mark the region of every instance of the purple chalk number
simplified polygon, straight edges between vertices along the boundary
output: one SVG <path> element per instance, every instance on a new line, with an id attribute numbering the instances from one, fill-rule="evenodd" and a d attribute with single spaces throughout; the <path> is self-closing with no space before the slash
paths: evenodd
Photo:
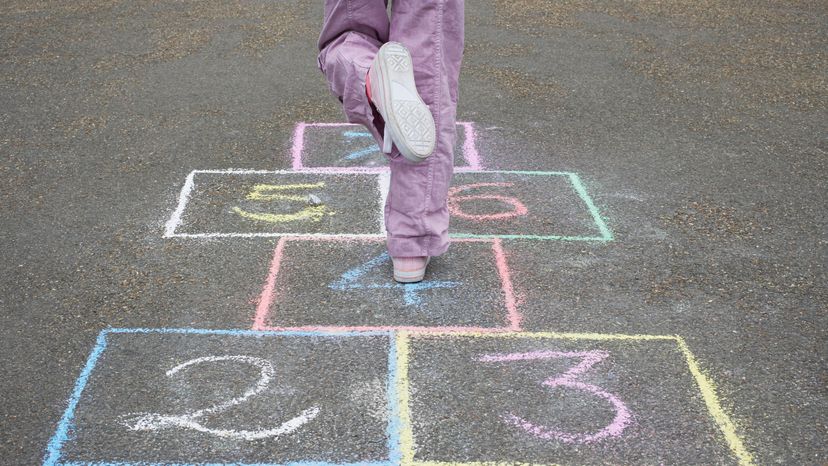
<path id="1" fill-rule="evenodd" d="M 563 388 L 585 392 L 593 396 L 606 400 L 614 409 L 615 415 L 611 423 L 596 432 L 582 433 L 562 431 L 553 427 L 536 424 L 512 413 L 507 413 L 501 416 L 504 422 L 520 429 L 538 438 L 546 440 L 554 440 L 574 444 L 587 444 L 612 437 L 619 437 L 627 426 L 632 423 L 632 415 L 624 403 L 615 395 L 595 385 L 577 380 L 593 366 L 609 356 L 609 352 L 597 350 L 594 351 L 576 352 L 537 351 L 524 353 L 490 354 L 479 357 L 480 362 L 507 362 L 571 358 L 580 358 L 582 361 L 560 375 L 553 376 L 543 381 L 540 385 L 551 388 Z"/>

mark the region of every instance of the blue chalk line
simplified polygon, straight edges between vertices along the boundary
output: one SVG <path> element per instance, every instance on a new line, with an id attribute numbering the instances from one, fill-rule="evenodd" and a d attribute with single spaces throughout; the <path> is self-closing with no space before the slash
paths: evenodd
<path id="1" fill-rule="evenodd" d="M 241 466 L 392 466 L 400 462 L 393 459 L 402 455 L 399 452 L 399 423 L 396 418 L 399 411 L 393 393 L 393 382 L 396 378 L 396 354 L 394 333 L 387 331 L 352 331 L 344 332 L 322 331 L 264 331 L 233 329 L 159 328 L 109 328 L 101 331 L 96 338 L 96 342 L 75 384 L 66 408 L 47 446 L 42 466 L 228 466 L 232 465 Z M 73 419 L 82 394 L 97 363 L 107 346 L 107 338 L 108 334 L 171 334 L 249 336 L 258 337 L 264 336 L 339 337 L 368 336 L 387 336 L 390 340 L 390 347 L 388 367 L 388 387 L 389 405 L 388 445 L 391 461 L 374 461 L 341 463 L 306 461 L 292 462 L 280 464 L 268 463 L 164 463 L 140 461 L 134 462 L 85 461 L 61 461 L 62 449 L 67 442 L 72 439 L 74 430 Z"/>

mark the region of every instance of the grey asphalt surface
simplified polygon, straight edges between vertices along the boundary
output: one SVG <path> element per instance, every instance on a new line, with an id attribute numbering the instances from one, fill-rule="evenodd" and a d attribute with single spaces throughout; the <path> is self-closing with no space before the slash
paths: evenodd
<path id="1" fill-rule="evenodd" d="M 475 123 L 479 153 L 488 169 L 576 172 L 615 237 L 612 242 L 503 240 L 524 331 L 680 335 L 713 383 L 724 411 L 756 464 L 824 464 L 828 461 L 827 216 L 828 10 L 823 2 L 623 1 L 470 0 L 466 7 L 466 44 L 457 118 Z M 186 178 L 194 169 L 288 170 L 295 122 L 343 122 L 341 111 L 316 66 L 315 43 L 323 8 L 320 1 L 8 0 L 0 9 L 0 465 L 40 464 L 101 330 L 108 328 L 251 329 L 278 238 L 163 238 Z M 320 337 L 116 334 L 102 353 L 84 391 L 63 454 L 66 461 L 196 462 L 382 461 L 387 452 L 388 344 L 387 336 Z M 579 464 L 734 464 L 738 462 L 712 418 L 684 358 L 672 341 L 413 338 L 408 366 L 411 416 L 417 460 L 450 462 L 486 461 Z M 220 354 L 265 358 L 275 366 L 274 381 L 261 396 L 204 422 L 217 429 L 264 429 L 318 401 L 321 415 L 294 433 L 269 441 L 240 441 L 180 428 L 132 433 L 119 422 L 129 413 L 192 411 L 238 394 L 255 381 L 255 369 L 225 364 L 208 365 L 177 378 L 164 373 L 189 359 Z M 439 288 L 420 293 L 429 302 L 410 316 L 396 294 L 386 289 L 365 299 L 378 314 L 360 313 L 353 325 L 414 324 L 465 325 L 479 313 L 491 322 L 497 283 L 488 255 L 469 255 L 452 264 L 435 263 L 434 280 L 462 280 L 465 286 L 453 301 Z M 619 397 L 634 415 L 620 436 L 583 444 L 541 439 L 503 421 L 501 412 L 514 412 L 570 432 L 596 431 L 613 420 L 611 405 L 585 392 L 538 388 L 541 381 L 572 366 L 558 359 L 510 364 L 479 363 L 481 355 L 538 351 L 609 353 L 580 379 Z M 340 325 L 356 293 L 339 299 L 327 285 L 337 277 L 323 262 L 348 254 L 327 244 L 285 255 L 286 268 L 298 281 L 270 310 L 290 303 L 289 313 L 267 325 Z M 242 225 L 226 199 L 251 187 L 215 179 L 188 228 Z M 589 217 L 565 196 L 560 213 L 545 227 L 575 234 L 589 233 Z M 314 148 L 315 160 L 346 164 L 331 154 L 352 150 L 330 133 Z M 516 191 L 531 210 L 550 201 L 537 187 Z M 339 274 L 382 252 L 362 245 L 353 264 L 336 263 Z M 377 218 L 357 209 L 356 230 Z M 370 272 L 375 285 L 389 272 L 387 263 Z M 557 184 L 552 192 L 572 195 Z"/>

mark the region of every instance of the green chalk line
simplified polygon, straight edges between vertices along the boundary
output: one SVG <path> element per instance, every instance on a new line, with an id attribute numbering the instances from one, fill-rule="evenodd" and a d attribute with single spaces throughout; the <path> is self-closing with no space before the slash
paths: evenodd
<path id="1" fill-rule="evenodd" d="M 488 170 L 484 171 L 472 171 L 463 173 L 492 173 L 515 174 L 546 176 L 565 176 L 569 178 L 570 183 L 574 190 L 585 204 L 601 236 L 597 237 L 593 236 L 536 235 L 507 234 L 503 235 L 492 234 L 486 235 L 477 234 L 455 233 L 449 235 L 450 237 L 459 238 L 484 238 L 521 239 L 544 240 L 579 241 L 592 241 L 605 242 L 614 241 L 614 235 L 605 222 L 591 198 L 577 173 L 572 172 L 540 171 L 496 170 Z"/>
<path id="2" fill-rule="evenodd" d="M 578 175 L 574 173 L 570 173 L 569 176 L 570 181 L 573 187 L 586 205 L 605 241 L 614 241 L 614 236 L 602 218 L 597 208 L 588 194 Z"/>

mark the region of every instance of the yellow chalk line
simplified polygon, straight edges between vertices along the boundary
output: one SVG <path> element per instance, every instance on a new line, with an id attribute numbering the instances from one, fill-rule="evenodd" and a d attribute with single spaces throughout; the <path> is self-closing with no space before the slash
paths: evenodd
<path id="1" fill-rule="evenodd" d="M 310 206 L 302 209 L 301 211 L 289 214 L 254 213 L 243 210 L 238 207 L 233 207 L 233 211 L 242 217 L 254 220 L 272 223 L 281 223 L 294 221 L 298 220 L 307 219 L 314 221 L 319 221 L 323 218 L 327 211 L 327 207 L 323 205 L 319 206 Z"/>
<path id="2" fill-rule="evenodd" d="M 677 335 L 641 335 L 586 333 L 532 332 L 510 332 L 496 333 L 474 332 L 446 332 L 422 333 L 398 332 L 396 337 L 398 378 L 396 385 L 401 422 L 400 433 L 400 442 L 402 457 L 401 464 L 405 466 L 444 466 L 461 464 L 465 466 L 497 466 L 510 464 L 527 466 L 532 463 L 496 462 L 467 462 L 463 463 L 451 462 L 414 461 L 414 442 L 411 418 L 408 371 L 409 357 L 409 338 L 446 337 L 471 337 L 476 338 L 489 337 L 500 338 L 504 337 L 521 338 L 550 338 L 574 340 L 633 341 L 675 341 L 686 360 L 689 369 L 699 387 L 709 413 L 722 432 L 731 450 L 743 466 L 751 466 L 755 464 L 752 455 L 747 451 L 743 441 L 736 432 L 736 426 L 722 408 L 716 393 L 715 385 L 701 370 L 697 361 L 682 337 Z M 544 466 L 557 466 L 548 464 Z"/>
<path id="3" fill-rule="evenodd" d="M 732 452 L 736 455 L 740 464 L 746 466 L 755 464 L 753 458 L 744 445 L 742 440 L 736 432 L 736 426 L 722 408 L 716 393 L 715 385 L 702 371 L 699 366 L 697 361 L 682 337 L 677 336 L 676 340 L 679 348 L 685 357 L 690 371 L 694 377 L 698 385 L 710 414 L 722 432 Z"/>
<path id="4" fill-rule="evenodd" d="M 531 463 L 509 462 L 448 462 L 426 461 L 418 461 L 411 464 L 411 466 L 450 466 L 454 465 L 471 466 L 560 466 L 558 463 Z"/>
<path id="5" fill-rule="evenodd" d="M 316 182 L 318 183 L 290 184 L 285 185 L 265 184 L 257 184 L 253 186 L 251 193 L 248 194 L 247 198 L 253 200 L 266 199 L 267 194 L 263 193 L 269 191 L 280 191 L 295 190 L 308 189 L 321 188 L 325 186 L 325 182 Z M 277 194 L 272 196 L 286 196 Z"/>
<path id="6" fill-rule="evenodd" d="M 414 445 L 410 406 L 410 393 L 408 373 L 409 355 L 409 335 L 406 331 L 397 332 L 395 340 L 396 346 L 396 364 L 397 372 L 396 389 L 398 400 L 398 407 L 400 419 L 400 440 L 401 466 L 407 466 L 414 463 Z"/>
<path id="7" fill-rule="evenodd" d="M 433 332 L 410 334 L 411 338 L 446 337 L 462 337 L 483 338 L 487 337 L 498 338 L 549 338 L 569 340 L 621 340 L 644 341 L 662 340 L 667 341 L 677 341 L 677 337 L 673 335 L 644 335 L 585 333 L 534 332 Z"/>
<path id="8" fill-rule="evenodd" d="M 254 200 L 271 201 L 280 200 L 298 202 L 307 202 L 309 196 L 297 195 L 275 194 L 251 193 L 247 195 L 247 200 Z"/>

